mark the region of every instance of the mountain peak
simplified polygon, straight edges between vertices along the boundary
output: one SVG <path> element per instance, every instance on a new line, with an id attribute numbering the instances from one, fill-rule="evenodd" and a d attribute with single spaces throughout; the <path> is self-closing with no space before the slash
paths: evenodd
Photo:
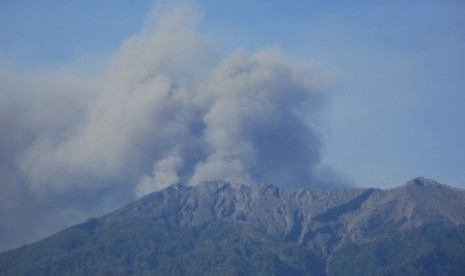
<path id="1" fill-rule="evenodd" d="M 409 187 L 407 186 L 412 186 L 431 187 L 445 186 L 449 187 L 449 186 L 442 184 L 434 180 L 424 177 L 417 177 L 413 179 L 404 184 L 404 186 Z"/>

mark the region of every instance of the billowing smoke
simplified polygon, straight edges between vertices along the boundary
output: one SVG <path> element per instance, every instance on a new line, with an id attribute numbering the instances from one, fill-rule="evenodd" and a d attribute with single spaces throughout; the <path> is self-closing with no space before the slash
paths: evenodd
<path id="1" fill-rule="evenodd" d="M 181 6 L 164 15 L 157 15 L 155 20 L 139 33 L 127 39 L 113 57 L 102 77 L 98 79 L 81 78 L 69 73 L 37 72 L 21 77 L 0 65 L 0 139 L 1 209 L 0 236 L 6 241 L 17 228 L 23 229 L 24 225 L 46 225 L 43 232 L 23 235 L 17 238 L 17 243 L 57 229 L 91 214 L 98 214 L 121 203 L 178 182 L 194 185 L 205 180 L 226 180 L 251 184 L 267 181 L 286 187 L 308 186 L 322 188 L 326 185 L 319 172 L 322 144 L 316 126 L 316 116 L 323 103 L 325 81 L 315 77 L 307 66 L 294 61 L 276 49 L 248 53 L 240 50 L 222 57 L 197 30 L 198 14 L 189 7 Z"/>
<path id="2" fill-rule="evenodd" d="M 224 59 L 206 76 L 187 87 L 174 81 L 170 97 L 165 98 L 163 106 L 170 110 L 159 112 L 167 118 L 160 123 L 169 125 L 169 132 L 174 134 L 165 138 L 169 141 L 163 142 L 165 153 L 154 162 L 152 177 L 143 177 L 138 187 L 138 193 L 143 194 L 177 181 L 195 184 L 205 180 L 222 179 L 246 183 L 255 183 L 270 179 L 283 185 L 304 185 L 312 182 L 312 169 L 319 161 L 320 142 L 318 138 L 301 117 L 314 111 L 320 106 L 321 95 L 305 70 L 274 51 L 265 51 L 256 54 L 236 53 Z"/>

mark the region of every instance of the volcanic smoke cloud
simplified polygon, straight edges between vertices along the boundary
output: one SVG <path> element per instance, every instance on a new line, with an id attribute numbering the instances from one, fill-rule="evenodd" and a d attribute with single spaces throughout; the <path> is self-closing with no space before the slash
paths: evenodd
<path id="1" fill-rule="evenodd" d="M 141 196 L 177 182 L 194 185 L 206 180 L 225 180 L 250 184 L 269 181 L 282 186 L 325 187 L 318 171 L 322 145 L 315 127 L 315 116 L 322 104 L 327 81 L 313 77 L 308 67 L 291 60 L 278 50 L 266 50 L 251 54 L 241 50 L 222 58 L 201 34 L 196 33 L 198 14 L 189 7 L 181 6 L 163 15 L 158 14 L 142 31 L 126 40 L 112 59 L 105 74 L 97 81 L 89 78 L 83 79 L 69 73 L 44 71 L 19 76 L 0 64 L 1 177 L 0 205 L 1 209 L 0 236 L 7 238 L 25 223 L 13 218 L 21 215 L 23 220 L 30 216 L 29 225 L 43 225 L 42 234 L 87 216 L 117 205 L 119 199 L 129 200 L 128 194 Z"/>

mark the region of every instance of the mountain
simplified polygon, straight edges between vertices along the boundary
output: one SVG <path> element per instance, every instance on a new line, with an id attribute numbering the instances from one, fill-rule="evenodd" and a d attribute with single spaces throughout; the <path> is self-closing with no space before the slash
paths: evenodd
<path id="1" fill-rule="evenodd" d="M 0 255 L 0 275 L 252 275 L 465 275 L 465 191 L 447 186 L 425 178 L 416 178 L 399 187 L 388 190 L 361 188 L 341 190 L 307 190 L 287 191 L 268 184 L 249 186 L 224 182 L 206 182 L 196 186 L 174 185 L 146 196 L 112 213 L 69 228 L 41 241 Z"/>

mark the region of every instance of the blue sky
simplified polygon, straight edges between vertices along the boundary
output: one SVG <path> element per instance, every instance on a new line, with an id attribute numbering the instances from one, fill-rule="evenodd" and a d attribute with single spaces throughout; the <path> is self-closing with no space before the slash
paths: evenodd
<path id="1" fill-rule="evenodd" d="M 266 47 L 279 47 L 294 58 L 316 64 L 324 71 L 335 76 L 340 83 L 332 89 L 329 103 L 322 120 L 325 139 L 324 162 L 348 176 L 356 185 L 387 187 L 397 185 L 413 177 L 422 175 L 465 188 L 465 114 L 463 107 L 465 100 L 465 28 L 465 4 L 460 1 L 394 1 L 375 3 L 367 1 L 235 1 L 230 3 L 214 1 L 198 1 L 193 4 L 202 12 L 201 31 L 223 51 L 233 51 L 238 48 L 254 51 Z M 5 0 L 0 3 L 0 56 L 10 66 L 24 70 L 52 67 L 78 68 L 91 71 L 117 50 L 124 39 L 139 30 L 144 23 L 152 5 L 151 1 L 13 1 Z"/>
<path id="2" fill-rule="evenodd" d="M 232 9 L 224 7 L 209 23 L 220 22 L 214 29 L 216 34 L 230 45 L 254 48 L 264 45 L 278 45 L 296 57 L 312 61 L 338 76 L 340 84 L 333 92 L 327 116 L 326 162 L 350 176 L 358 185 L 387 187 L 397 185 L 410 178 L 422 175 L 455 185 L 465 186 L 465 176 L 463 169 L 465 162 L 465 113 L 462 108 L 465 103 L 465 28 L 465 3 L 458 1 L 385 1 L 380 3 L 369 1 L 273 1 L 268 5 L 264 2 L 258 1 L 251 7 L 244 3 Z M 233 25 L 232 41 L 229 37 L 228 25 Z M 226 23 L 221 24 L 223 17 Z"/>

